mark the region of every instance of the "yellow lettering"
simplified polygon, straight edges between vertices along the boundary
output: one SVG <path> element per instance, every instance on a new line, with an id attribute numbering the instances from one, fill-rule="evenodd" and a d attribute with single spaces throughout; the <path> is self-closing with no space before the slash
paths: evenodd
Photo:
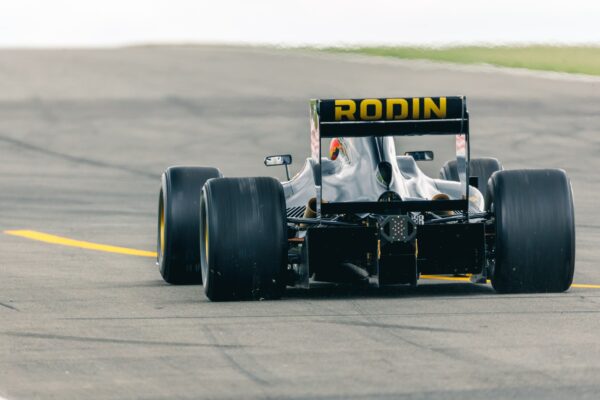
<path id="1" fill-rule="evenodd" d="M 406 119 L 408 115 L 408 109 L 409 105 L 406 99 L 391 99 L 386 99 L 386 120 L 393 120 Z M 394 106 L 399 106 L 400 113 L 395 115 L 394 112 Z"/>
<path id="2" fill-rule="evenodd" d="M 420 109 L 419 98 L 413 98 L 412 101 L 412 117 L 415 121 L 416 120 L 420 119 Z"/>
<path id="3" fill-rule="evenodd" d="M 352 100 L 335 100 L 335 120 L 340 122 L 344 116 L 348 120 L 355 120 L 356 107 L 356 103 Z"/>
<path id="4" fill-rule="evenodd" d="M 411 99 L 395 98 L 385 99 L 385 118 L 388 120 L 398 120 L 407 119 L 411 113 L 412 119 L 419 120 L 419 119 L 446 118 L 447 114 L 447 101 L 446 97 L 435 98 L 427 97 L 422 99 L 422 105 L 420 98 L 412 98 L 412 103 L 408 104 Z M 354 121 L 358 119 L 366 121 L 375 120 L 381 120 L 383 116 L 383 102 L 378 99 L 365 99 L 361 101 L 357 117 L 357 105 L 355 101 L 349 99 L 343 100 L 335 100 L 334 107 L 335 121 L 341 121 L 345 120 Z"/>
<path id="5" fill-rule="evenodd" d="M 360 105 L 360 120 L 378 120 L 382 118 L 382 110 L 383 106 L 381 101 L 377 99 L 364 99 Z M 368 107 L 373 105 L 374 113 L 369 115 Z"/>
<path id="6" fill-rule="evenodd" d="M 438 118 L 446 118 L 446 98 L 442 96 L 439 100 L 439 106 L 435 104 L 435 101 L 431 98 L 424 98 L 424 118 L 427 119 L 431 118 L 432 112 Z"/>

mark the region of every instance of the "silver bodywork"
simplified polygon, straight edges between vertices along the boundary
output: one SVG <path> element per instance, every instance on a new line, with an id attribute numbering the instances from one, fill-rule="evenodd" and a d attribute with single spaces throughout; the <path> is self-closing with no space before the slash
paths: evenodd
<path id="1" fill-rule="evenodd" d="M 339 138 L 344 147 L 336 159 L 322 158 L 321 162 L 323 202 L 376 201 L 388 189 L 379 177 L 378 165 L 385 160 L 392 165 L 392 178 L 389 189 L 397 193 L 404 200 L 430 200 L 437 194 L 446 194 L 452 201 L 465 197 L 462 183 L 432 178 L 423 173 L 411 156 L 398 156 L 393 137 L 357 137 L 355 138 Z M 309 157 L 300 172 L 283 184 L 287 207 L 305 206 L 311 198 L 315 197 L 314 161 Z M 483 195 L 472 185 L 469 189 L 469 198 L 470 212 L 479 212 L 484 210 Z"/>

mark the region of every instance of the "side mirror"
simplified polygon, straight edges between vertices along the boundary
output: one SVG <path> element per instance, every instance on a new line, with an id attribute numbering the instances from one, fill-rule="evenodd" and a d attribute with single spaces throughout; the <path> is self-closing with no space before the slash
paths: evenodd
<path id="1" fill-rule="evenodd" d="M 292 164 L 292 157 L 289 153 L 284 155 L 277 155 L 269 156 L 265 157 L 264 162 L 265 166 L 271 166 L 288 165 Z"/>
<path id="2" fill-rule="evenodd" d="M 284 155 L 274 155 L 265 157 L 264 162 L 265 166 L 269 167 L 272 166 L 277 166 L 284 165 L 285 167 L 287 180 L 290 180 L 288 165 L 292 164 L 292 157 L 289 153 Z"/>
<path id="3" fill-rule="evenodd" d="M 406 156 L 410 156 L 416 161 L 433 161 L 434 159 L 434 155 L 433 151 L 411 151 L 403 153 Z"/>

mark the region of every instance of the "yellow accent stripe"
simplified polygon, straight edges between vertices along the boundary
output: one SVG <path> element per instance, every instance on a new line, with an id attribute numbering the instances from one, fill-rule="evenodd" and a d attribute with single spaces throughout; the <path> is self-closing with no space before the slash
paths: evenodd
<path id="1" fill-rule="evenodd" d="M 571 287 L 576 288 L 589 288 L 600 289 L 600 285 L 590 284 L 577 284 L 575 283 L 571 285 Z"/>
<path id="2" fill-rule="evenodd" d="M 83 241 L 75 240 L 63 237 L 30 230 L 12 230 L 3 232 L 10 235 L 22 237 L 47 243 L 93 250 L 128 255 L 157 258 L 156 252 L 140 250 L 122 247 L 101 244 Z"/>
<path id="3" fill-rule="evenodd" d="M 422 275 L 419 277 L 423 279 L 440 280 L 452 281 L 463 282 L 470 282 L 470 279 L 467 277 L 455 277 L 449 276 L 427 275 Z M 600 284 L 582 284 L 574 283 L 570 286 L 573 288 L 585 288 L 600 289 Z M 487 283 L 490 283 L 490 280 L 488 278 Z"/>
<path id="4" fill-rule="evenodd" d="M 453 281 L 466 282 L 470 282 L 470 279 L 467 277 L 457 277 L 449 276 L 429 275 L 420 275 L 420 278 L 424 279 L 441 280 Z"/>
<path id="5" fill-rule="evenodd" d="M 6 234 L 53 244 L 99 251 L 136 256 L 157 258 L 157 252 L 127 248 L 101 244 L 71 239 L 63 237 L 30 230 L 11 230 L 3 232 Z M 433 275 L 421 275 L 420 278 L 425 279 L 464 282 L 470 282 L 469 277 L 460 277 Z M 579 284 L 575 283 L 570 286 L 576 288 L 585 288 L 600 289 L 600 285 L 592 284 Z"/>

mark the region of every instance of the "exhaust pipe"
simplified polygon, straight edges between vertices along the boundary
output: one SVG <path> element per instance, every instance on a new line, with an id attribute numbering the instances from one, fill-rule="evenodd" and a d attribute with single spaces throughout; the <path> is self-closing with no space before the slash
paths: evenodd
<path id="1" fill-rule="evenodd" d="M 450 200 L 450 197 L 445 193 L 436 193 L 432 198 L 432 200 Z M 455 214 L 454 213 L 453 211 L 442 211 L 438 213 L 441 215 L 451 216 Z"/>
<path id="2" fill-rule="evenodd" d="M 314 197 L 310 198 L 305 209 L 303 218 L 316 218 L 316 199 L 317 198 Z"/>
<path id="3" fill-rule="evenodd" d="M 308 219 L 314 219 L 317 217 L 316 208 L 316 198 L 315 197 L 311 198 L 310 198 L 304 211 L 303 218 Z M 300 224 L 301 229 L 302 228 L 306 228 L 308 226 L 305 224 Z M 327 201 L 323 200 L 322 199 L 322 204 L 328 203 Z M 329 222 L 332 223 L 334 222 Z"/>
<path id="4" fill-rule="evenodd" d="M 303 218 L 313 219 L 317 217 L 316 210 L 316 198 L 315 197 L 311 198 L 310 198 L 305 209 L 304 213 Z M 305 228 L 308 226 L 305 224 L 300 224 L 300 228 Z M 326 201 L 322 201 L 322 203 L 327 203 Z"/>

